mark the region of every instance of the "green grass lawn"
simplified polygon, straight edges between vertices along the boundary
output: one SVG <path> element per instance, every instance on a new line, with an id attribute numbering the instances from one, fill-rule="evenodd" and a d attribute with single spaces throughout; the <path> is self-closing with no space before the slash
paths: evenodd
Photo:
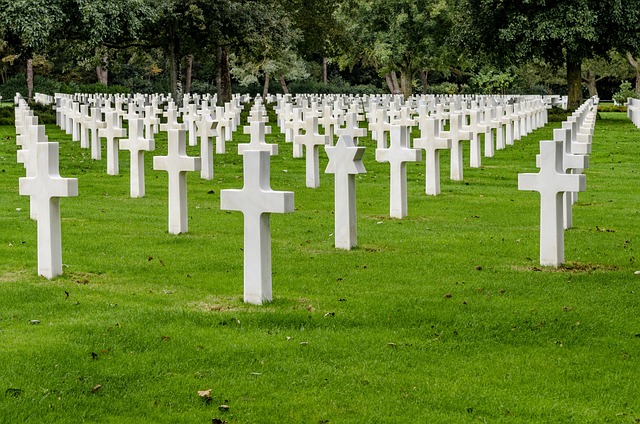
<path id="1" fill-rule="evenodd" d="M 166 134 L 158 135 L 154 154 L 146 153 L 146 198 L 129 198 L 128 152 L 120 152 L 120 176 L 106 176 L 106 160 L 97 162 L 59 129 L 47 125 L 48 140 L 61 142 L 61 176 L 79 179 L 79 197 L 61 199 L 64 275 L 50 281 L 37 276 L 35 223 L 29 219 L 29 198 L 18 195 L 18 180 L 24 169 L 17 163 L 14 127 L 0 126 L 0 422 L 19 422 L 352 423 L 552 423 L 634 423 L 640 421 L 640 274 L 636 250 L 640 242 L 640 133 L 622 113 L 603 113 L 596 126 L 586 190 L 574 207 L 574 227 L 565 233 L 565 267 L 557 270 L 539 267 L 539 194 L 517 190 L 517 173 L 534 172 L 540 139 L 551 139 L 553 123 L 484 161 L 481 169 L 465 168 L 464 182 L 449 182 L 448 154 L 442 154 L 442 194 L 434 197 L 424 195 L 424 162 L 408 165 L 409 216 L 403 220 L 389 219 L 389 165 L 374 162 L 375 143 L 364 138 L 366 175 L 357 176 L 358 248 L 348 252 L 333 248 L 333 175 L 321 173 L 321 188 L 305 189 L 304 159 L 292 159 L 291 147 L 276 130 L 266 140 L 279 143 L 280 155 L 271 159 L 272 189 L 295 191 L 295 213 L 271 216 L 274 302 L 259 307 L 243 304 L 242 213 L 219 210 L 219 190 L 242 187 L 242 157 L 237 155 L 236 141 L 247 141 L 247 136 L 235 134 L 224 155 L 215 155 L 215 180 L 203 181 L 196 172 L 188 175 L 190 233 L 176 236 L 167 233 L 167 173 L 152 170 L 152 155 L 166 155 Z M 209 401 L 197 394 L 211 388 Z M 321 169 L 326 168 L 326 155 L 321 152 Z"/>

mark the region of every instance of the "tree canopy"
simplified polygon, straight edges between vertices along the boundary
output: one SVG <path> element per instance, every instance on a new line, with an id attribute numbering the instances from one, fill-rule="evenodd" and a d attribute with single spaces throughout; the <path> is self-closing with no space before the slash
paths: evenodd
<path id="1" fill-rule="evenodd" d="M 568 92 L 572 106 L 580 101 L 583 90 L 596 91 L 595 84 L 603 78 L 628 79 L 636 75 L 640 91 L 640 68 L 637 64 L 640 53 L 640 0 L 298 0 L 0 0 L 0 74 L 4 83 L 24 65 L 32 72 L 34 55 L 41 59 L 35 63 L 53 62 L 53 66 L 39 68 L 57 78 L 79 78 L 87 82 L 134 84 L 132 88 L 165 89 L 178 99 L 183 91 L 215 87 L 220 103 L 230 100 L 232 84 L 243 84 L 266 93 L 272 90 L 288 91 L 287 81 L 306 81 L 372 83 L 376 91 L 387 85 L 389 92 L 409 95 L 416 89 L 439 91 L 536 92 L 549 81 L 533 69 L 563 69 L 566 75 L 566 86 L 552 85 Z M 276 89 L 269 81 L 279 81 Z M 148 81 L 142 86 L 134 81 Z"/>

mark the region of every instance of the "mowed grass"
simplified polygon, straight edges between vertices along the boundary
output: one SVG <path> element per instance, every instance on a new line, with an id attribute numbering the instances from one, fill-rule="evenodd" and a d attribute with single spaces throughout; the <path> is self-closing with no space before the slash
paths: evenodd
<path id="1" fill-rule="evenodd" d="M 13 127 L 0 127 L 0 422 L 60 422 L 397 423 L 537 422 L 630 423 L 640 421 L 640 278 L 637 251 L 640 240 L 640 132 L 621 113 L 606 113 L 597 121 L 585 192 L 574 207 L 574 227 L 565 233 L 565 267 L 558 270 L 539 266 L 539 194 L 517 191 L 517 173 L 534 172 L 540 139 L 551 139 L 553 123 L 483 161 L 481 169 L 465 168 L 464 182 L 449 181 L 449 154 L 442 153 L 442 195 L 425 196 L 424 162 L 408 165 L 409 216 L 403 220 L 389 219 L 389 165 L 374 161 L 375 143 L 364 138 L 366 175 L 357 176 L 358 248 L 347 252 L 333 248 L 333 175 L 321 173 L 321 188 L 305 188 L 305 159 L 292 159 L 291 148 L 276 129 L 266 140 L 279 143 L 280 154 L 271 159 L 271 188 L 295 191 L 295 213 L 271 216 L 274 302 L 259 307 L 243 304 L 243 214 L 219 210 L 220 189 L 242 187 L 242 157 L 237 155 L 237 142 L 249 139 L 237 132 L 224 155 L 215 155 L 215 179 L 202 181 L 197 173 L 188 173 L 189 233 L 178 236 L 167 234 L 167 173 L 152 170 L 152 155 L 166 155 L 166 135 L 158 134 L 155 153 L 146 153 L 146 197 L 129 198 L 128 153 L 120 151 L 120 176 L 106 176 L 106 160 L 96 161 L 54 125 L 46 127 L 49 140 L 61 142 L 61 176 L 79 178 L 79 197 L 61 199 L 64 275 L 50 281 L 36 275 L 36 224 L 29 219 L 28 198 L 18 195 L 18 179 L 25 172 L 17 162 Z M 210 389 L 211 400 L 200 397 L 197 392 Z M 326 155 L 321 151 L 321 169 L 326 168 Z"/>

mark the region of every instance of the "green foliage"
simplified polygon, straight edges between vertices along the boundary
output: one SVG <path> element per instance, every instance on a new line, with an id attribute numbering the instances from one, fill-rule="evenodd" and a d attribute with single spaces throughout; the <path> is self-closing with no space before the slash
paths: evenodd
<path id="1" fill-rule="evenodd" d="M 4 103 L 0 109 L 0 126 L 8 126 L 15 125 L 15 118 L 14 109 L 10 103 L 8 107 L 4 107 Z"/>
<path id="2" fill-rule="evenodd" d="M 56 125 L 56 115 L 52 105 L 44 105 L 34 102 L 29 105 L 30 108 L 38 118 L 38 125 Z"/>
<path id="3" fill-rule="evenodd" d="M 360 61 L 376 68 L 381 76 L 398 70 L 402 73 L 404 94 L 409 95 L 412 89 L 411 83 L 414 72 L 424 69 L 437 69 L 443 66 L 442 60 L 445 54 L 445 41 L 451 26 L 448 4 L 442 0 L 426 0 L 417 2 L 412 0 L 393 1 L 387 0 L 359 0 L 342 3 L 337 13 L 339 23 L 344 29 L 347 37 L 340 60 L 342 68 L 349 67 Z"/>
<path id="4" fill-rule="evenodd" d="M 499 71 L 494 68 L 485 68 L 474 75 L 470 80 L 470 85 L 472 90 L 477 93 L 488 94 L 508 94 L 510 88 L 516 79 L 516 76 L 510 70 L 504 71 Z"/>
<path id="5" fill-rule="evenodd" d="M 448 82 L 444 82 L 439 84 L 433 85 L 429 85 L 427 88 L 427 92 L 430 94 L 442 95 L 445 94 L 458 94 L 459 90 L 458 86 L 456 84 Z"/>
<path id="6" fill-rule="evenodd" d="M 549 122 L 556 122 L 554 123 L 562 122 L 566 120 L 568 116 L 570 116 L 572 112 L 568 110 L 566 110 L 558 106 L 555 106 L 547 112 Z"/>
<path id="7" fill-rule="evenodd" d="M 610 103 L 606 103 L 600 102 L 598 106 L 598 114 L 603 113 L 618 112 L 622 112 L 626 113 L 627 112 L 627 108 L 624 104 L 616 105 Z"/>
<path id="8" fill-rule="evenodd" d="M 620 84 L 619 90 L 613 94 L 613 100 L 622 105 L 627 103 L 628 98 L 632 98 L 637 99 L 638 95 L 634 88 L 632 88 L 632 84 L 628 81 L 624 81 L 624 82 Z"/>
<path id="9" fill-rule="evenodd" d="M 291 93 L 307 94 L 311 93 L 316 94 L 370 94 L 379 94 L 383 91 L 380 88 L 373 85 L 352 85 L 339 78 L 331 79 L 327 84 L 310 80 L 296 81 L 289 84 L 289 89 Z"/>

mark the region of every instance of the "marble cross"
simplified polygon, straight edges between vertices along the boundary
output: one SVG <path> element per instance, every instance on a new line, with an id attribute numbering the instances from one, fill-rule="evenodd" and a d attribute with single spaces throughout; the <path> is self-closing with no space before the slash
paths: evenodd
<path id="1" fill-rule="evenodd" d="M 387 147 L 387 135 L 390 129 L 390 125 L 386 109 L 378 109 L 375 113 L 373 122 L 369 122 L 368 128 L 372 133 L 372 137 L 376 140 L 378 149 L 383 149 Z"/>
<path id="2" fill-rule="evenodd" d="M 351 136 L 356 144 L 358 143 L 358 138 L 362 137 L 366 137 L 367 133 L 367 128 L 360 128 L 359 123 L 359 114 L 355 111 L 348 111 L 345 116 L 345 127 L 343 128 L 340 127 L 335 129 L 335 133 L 338 137 L 342 135 L 347 135 Z"/>
<path id="3" fill-rule="evenodd" d="M 128 129 L 129 135 L 127 139 L 120 139 L 119 144 L 121 150 L 129 150 L 130 154 L 130 196 L 133 198 L 144 197 L 145 193 L 144 156 L 144 151 L 153 151 L 155 148 L 155 143 L 153 138 L 145 139 L 143 135 L 143 120 L 140 118 L 134 118 L 133 115 L 129 115 L 129 127 Z"/>
<path id="4" fill-rule="evenodd" d="M 540 141 L 540 172 L 536 174 L 518 174 L 518 190 L 539 191 L 540 197 L 540 264 L 544 266 L 558 266 L 564 262 L 564 246 L 563 207 L 562 198 L 564 192 L 584 191 L 586 187 L 586 179 L 585 175 L 566 174 L 563 169 L 563 143 L 559 141 Z"/>
<path id="5" fill-rule="evenodd" d="M 70 197 L 78 195 L 78 180 L 74 178 L 61 178 L 59 174 L 59 143 L 39 142 L 33 144 L 36 156 L 35 175 L 19 178 L 19 194 L 34 197 L 37 215 L 38 274 L 50 279 L 62 273 L 62 247 L 61 240 L 60 197 Z"/>
<path id="6" fill-rule="evenodd" d="M 441 135 L 440 128 L 440 120 L 435 118 L 428 118 L 425 123 L 425 128 L 420 137 L 414 140 L 414 148 L 425 150 L 426 164 L 426 169 L 425 173 L 426 179 L 426 186 L 425 191 L 427 195 L 438 195 L 440 192 L 440 150 L 451 149 L 452 143 L 452 139 L 448 137 Z"/>
<path id="7" fill-rule="evenodd" d="M 188 229 L 187 194 L 186 175 L 187 171 L 195 171 L 200 170 L 201 163 L 200 158 L 187 156 L 186 151 L 186 134 L 185 130 L 176 129 L 168 130 L 168 151 L 167 156 L 155 156 L 153 159 L 153 168 L 156 170 L 163 170 L 168 172 L 168 229 L 169 233 L 174 234 L 186 233 Z"/>
<path id="8" fill-rule="evenodd" d="M 213 179 L 214 173 L 213 137 L 217 136 L 218 134 L 216 127 L 217 125 L 210 114 L 206 113 L 201 115 L 201 119 L 196 123 L 197 127 L 197 134 L 200 139 L 201 167 L 201 178 L 207 180 Z"/>
<path id="9" fill-rule="evenodd" d="M 91 115 L 89 120 L 85 124 L 86 128 L 88 129 L 90 134 L 90 138 L 91 156 L 93 160 L 101 160 L 101 142 L 99 133 L 100 129 L 104 129 L 106 127 L 106 123 L 101 120 L 102 116 L 101 108 L 91 108 Z"/>
<path id="10" fill-rule="evenodd" d="M 36 145 L 38 143 L 48 143 L 48 138 L 45 133 L 45 125 L 37 125 L 38 117 L 33 117 L 34 124 L 26 127 L 26 134 L 21 135 L 23 138 L 22 148 L 17 153 L 17 159 L 18 163 L 22 163 L 25 169 L 26 177 L 36 177 L 37 172 L 38 160 Z M 36 198 L 32 196 L 30 199 L 30 219 L 37 220 L 37 203 Z"/>
<path id="11" fill-rule="evenodd" d="M 266 125 L 266 123 L 262 121 L 249 122 L 249 126 L 242 127 L 245 134 L 250 134 L 250 143 L 238 143 L 238 154 L 243 155 L 246 151 L 253 150 L 267 151 L 272 155 L 278 155 L 278 145 L 274 144 L 266 143 L 265 139 L 265 135 L 271 133 L 271 127 Z"/>
<path id="12" fill-rule="evenodd" d="M 390 146 L 387 148 L 380 148 L 376 149 L 376 161 L 381 162 L 388 162 L 390 165 L 390 216 L 394 218 L 404 218 L 407 214 L 407 185 L 406 162 L 416 162 L 421 160 L 421 150 L 410 148 L 408 136 L 405 126 L 392 124 L 390 134 Z"/>
<path id="13" fill-rule="evenodd" d="M 240 190 L 221 190 L 220 195 L 221 210 L 231 210 L 243 212 L 244 218 L 244 301 L 253 304 L 261 304 L 272 300 L 272 279 L 270 213 L 288 213 L 294 211 L 294 192 L 275 191 L 270 188 L 270 155 L 269 151 L 247 150 L 243 156 L 244 178 L 244 187 Z"/>
<path id="14" fill-rule="evenodd" d="M 319 117 L 314 117 L 306 120 L 304 128 L 305 135 L 294 135 L 294 145 L 305 145 L 306 163 L 306 187 L 312 188 L 316 188 L 320 186 L 319 167 L 319 147 L 323 145 L 331 145 L 332 136 L 328 134 L 323 135 L 319 134 L 318 123 Z"/>
<path id="15" fill-rule="evenodd" d="M 167 122 L 159 125 L 161 131 L 168 131 L 174 129 L 186 129 L 186 125 L 183 123 L 178 123 L 178 111 L 173 103 L 170 103 L 167 111 L 163 113 L 163 116 L 167 118 Z"/>
<path id="16" fill-rule="evenodd" d="M 126 137 L 126 129 L 119 127 L 119 117 L 117 111 L 113 110 L 105 113 L 105 127 L 98 130 L 98 136 L 106 138 L 107 174 L 110 175 L 119 175 L 119 155 L 118 142 L 117 138 L 121 138 Z"/>
<path id="17" fill-rule="evenodd" d="M 581 154 L 573 154 L 571 147 L 571 130 L 566 128 L 554 129 L 553 132 L 555 141 L 563 142 L 563 152 L 562 169 L 568 173 L 580 174 L 583 170 L 589 166 L 589 156 Z M 573 197 L 571 192 L 566 192 L 563 197 L 564 199 L 564 228 L 567 229 L 572 227 L 572 215 Z"/>
<path id="18" fill-rule="evenodd" d="M 338 140 L 335 146 L 324 146 L 329 160 L 325 173 L 335 174 L 335 212 L 334 216 L 335 222 L 335 248 L 350 250 L 357 245 L 356 204 L 356 196 L 355 175 L 366 173 L 362 160 L 366 147 L 357 147 L 351 136 L 343 135 Z"/>

